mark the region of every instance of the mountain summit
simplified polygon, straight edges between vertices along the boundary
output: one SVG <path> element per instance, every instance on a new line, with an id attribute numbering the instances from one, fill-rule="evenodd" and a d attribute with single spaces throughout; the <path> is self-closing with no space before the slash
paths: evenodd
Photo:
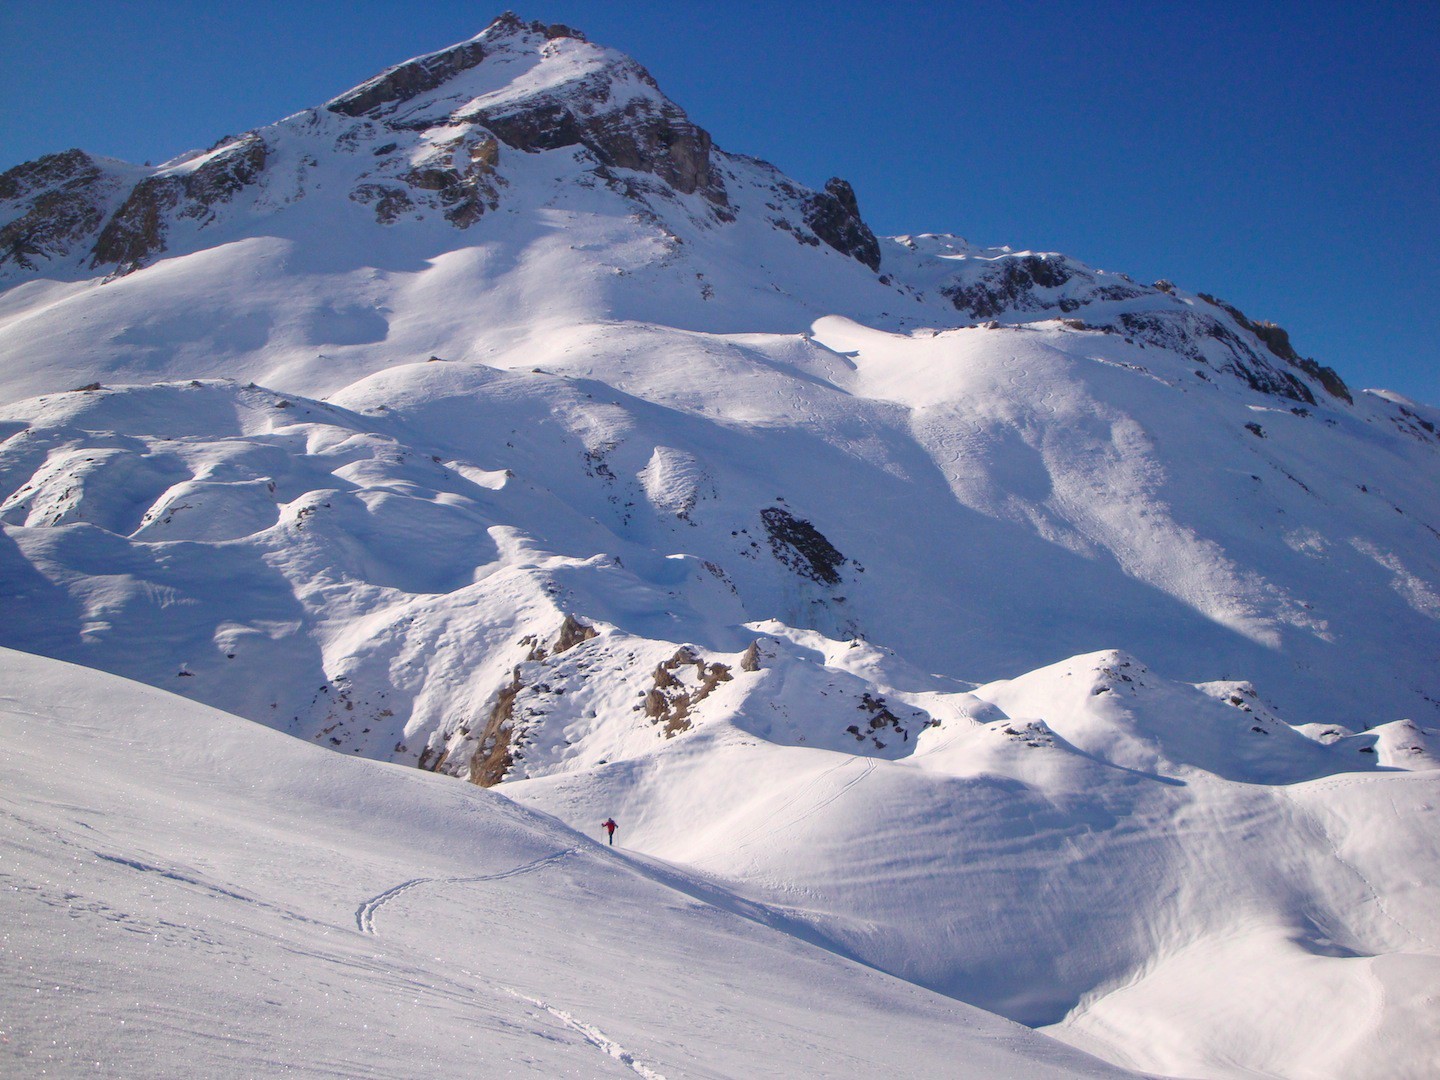
<path id="1" fill-rule="evenodd" d="M 305 194 L 324 173 L 322 157 L 355 156 L 339 195 L 372 209 L 379 224 L 439 215 L 462 230 L 499 207 L 506 176 L 501 154 L 570 150 L 586 167 L 585 174 L 644 206 L 649 198 L 700 195 L 713 222 L 732 221 L 723 166 L 716 161 L 710 137 L 660 91 L 651 75 L 631 58 L 590 43 L 570 27 L 525 22 L 508 12 L 469 41 L 401 63 L 316 109 L 187 155 L 145 173 L 70 151 L 17 167 L 0 178 L 0 198 L 8 202 L 0 262 L 20 274 L 70 264 L 119 276 L 139 268 L 172 249 L 176 224 L 190 220 L 203 228 L 248 206 L 270 211 Z M 822 192 L 786 191 L 786 199 L 807 240 L 819 239 L 875 268 L 880 260 L 875 238 L 860 218 L 852 190 L 836 179 Z"/>
<path id="2" fill-rule="evenodd" d="M 588 43 L 582 34 L 561 25 L 527 24 L 507 13 L 471 41 L 407 62 L 327 103 L 327 110 L 380 123 L 387 131 L 439 133 L 440 145 L 462 145 L 472 129 L 494 137 L 510 149 L 528 152 L 583 146 L 603 170 L 622 169 L 652 174 L 683 195 L 698 192 L 717 206 L 727 202 L 723 185 L 712 171 L 710 137 L 660 92 L 651 75 L 632 59 Z"/>
<path id="3" fill-rule="evenodd" d="M 1153 1071 L 1310 1074 L 1306 1060 L 1401 1073 L 1438 1041 L 1387 1034 L 1423 1020 L 1424 972 L 1435 972 L 1434 838 L 1426 817 L 1440 716 L 1440 411 L 1383 391 L 1361 391 L 1294 347 L 1287 332 L 1208 294 L 1094 268 L 1057 253 L 977 247 L 953 235 L 874 236 L 845 180 L 808 188 L 763 161 L 719 149 L 638 63 L 571 30 L 504 15 L 471 40 L 402 63 L 323 104 L 151 169 L 67 150 L 0 174 L 0 643 L 156 685 L 350 756 L 401 763 L 495 787 L 583 829 L 612 814 L 627 845 L 723 879 L 805 940 Z M 1387 1005 L 1353 1039 L 1324 1017 L 1367 1008 L 1377 985 Z"/>
<path id="4" fill-rule="evenodd" d="M 819 191 L 805 189 L 763 162 L 724 153 L 663 93 L 643 66 L 563 25 L 528 23 L 508 12 L 469 41 L 407 61 L 313 109 L 150 169 L 97 160 L 76 149 L 15 167 L 0 177 L 0 283 L 52 278 L 122 277 L 161 258 L 208 249 L 236 235 L 286 234 L 322 215 L 351 219 L 364 207 L 382 227 L 444 222 L 464 232 L 501 208 L 520 213 L 544 190 L 550 202 L 601 186 L 615 205 L 649 224 L 671 262 L 695 262 L 702 297 L 714 299 L 702 266 L 740 251 L 760 252 L 755 232 L 784 232 L 800 244 L 837 251 L 879 275 L 870 287 L 852 281 L 866 320 L 899 326 L 941 322 L 1092 312 L 1108 316 L 1098 324 L 1157 345 L 1198 353 L 1193 341 L 1209 338 L 1225 346 L 1225 367 L 1255 388 L 1311 406 L 1317 393 L 1348 399 L 1351 393 L 1336 373 L 1296 354 L 1285 332 L 1212 299 L 1201 311 L 1163 282 L 1151 288 L 1050 255 L 974 250 L 952 237 L 899 238 L 882 246 L 862 218 L 852 186 L 834 177 Z M 762 289 L 801 290 L 811 271 L 776 275 L 755 259 L 745 268 Z M 672 258 L 695 227 L 716 233 L 692 259 Z M 832 307 L 834 284 L 810 299 L 816 312 Z M 441 247 L 468 247 L 466 239 L 451 237 Z M 624 305 L 612 302 L 593 314 L 613 314 Z"/>

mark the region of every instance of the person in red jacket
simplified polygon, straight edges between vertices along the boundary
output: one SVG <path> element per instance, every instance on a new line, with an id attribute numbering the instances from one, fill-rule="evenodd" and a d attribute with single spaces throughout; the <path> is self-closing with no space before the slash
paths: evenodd
<path id="1" fill-rule="evenodd" d="M 618 827 L 618 823 L 613 820 L 613 818 L 609 818 L 602 824 L 602 828 L 606 829 L 608 833 L 610 846 L 613 846 L 613 839 L 615 831 Z"/>

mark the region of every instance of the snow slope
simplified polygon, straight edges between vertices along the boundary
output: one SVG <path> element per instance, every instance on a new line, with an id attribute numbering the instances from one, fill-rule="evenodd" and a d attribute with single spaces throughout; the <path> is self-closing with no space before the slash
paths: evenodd
<path id="1" fill-rule="evenodd" d="M 770 914 L 700 880 L 656 869 L 490 793 L 411 770 L 331 755 L 241 720 L 124 680 L 5 650 L 0 723 L 6 742 L 0 835 L 5 938 L 0 1055 L 17 1074 L 393 1076 L 680 1076 L 1117 1076 L 1123 1073 L 1020 1027 L 846 961 L 766 925 Z"/>
<path id="2" fill-rule="evenodd" d="M 1440 634 L 1440 503 L 1434 482 L 1440 415 L 1392 396 L 1353 394 L 1334 373 L 1296 355 L 1283 331 L 1163 282 L 1148 287 L 1056 255 L 974 248 L 950 236 L 870 237 L 847 186 L 811 193 L 762 162 L 716 150 L 630 59 L 564 31 L 502 19 L 472 41 L 414 60 L 328 103 L 141 175 L 80 155 L 11 169 L 0 185 L 15 248 L 0 261 L 0 391 L 9 433 L 0 490 L 7 527 L 51 528 L 93 518 L 140 556 L 168 539 L 253 546 L 301 497 L 368 486 L 332 472 L 365 446 L 519 477 L 598 524 L 534 521 L 511 509 L 489 517 L 561 556 L 689 554 L 721 568 L 736 586 L 747 615 L 882 641 L 928 669 L 980 681 L 1102 648 L 1124 648 L 1188 679 L 1251 678 L 1295 721 L 1355 721 L 1344 701 L 1363 684 L 1367 722 L 1437 713 L 1432 661 Z M 362 515 L 343 524 L 367 556 L 320 569 L 332 611 L 339 581 L 371 612 L 373 588 L 449 594 L 488 560 L 488 541 L 437 556 L 435 572 L 396 573 L 410 514 L 477 534 L 464 478 L 376 475 Z M 828 592 L 774 577 L 747 558 L 762 512 L 781 499 L 867 574 Z M 277 403 L 302 395 L 365 415 L 315 429 L 276 413 L 243 466 L 230 404 L 190 410 L 174 386 L 197 380 L 263 386 Z M 116 652 L 57 620 L 4 640 L 170 686 L 128 643 Z M 289 574 L 255 590 L 309 659 L 305 686 L 341 672 L 301 613 L 312 589 Z M 309 702 L 201 692 L 201 700 L 257 718 L 305 716 Z M 71 594 L 75 568 L 16 533 L 24 568 Z M 61 392 L 128 384 L 123 405 L 67 402 Z M 229 455 L 236 480 L 206 481 L 215 454 Z M 191 636 L 178 660 L 197 665 L 209 643 Z M 151 597 L 177 586 L 139 573 Z M 226 443 L 194 454 L 175 441 Z M 247 624 L 241 610 L 207 619 Z M 182 586 L 185 604 L 210 603 Z"/>
<path id="3" fill-rule="evenodd" d="M 1248 391 L 1204 384 L 1166 355 L 1061 327 L 896 336 L 830 318 L 807 337 L 701 335 L 639 324 L 554 331 L 545 345 L 496 364 L 427 362 L 390 367 L 320 401 L 248 384 L 210 380 L 57 394 L 1 407 L 0 486 L 8 608 L 0 641 L 151 682 L 309 737 L 343 718 L 346 749 L 408 762 L 482 716 L 532 635 L 549 639 L 567 611 L 648 638 L 738 652 L 751 639 L 742 624 L 765 619 L 883 643 L 924 669 L 979 683 L 1101 648 L 1122 648 L 1186 681 L 1249 678 L 1289 721 L 1370 725 L 1408 716 L 1434 723 L 1433 659 L 1440 635 L 1433 444 L 1377 430 L 1383 422 L 1363 408 L 1301 417 Z M 840 558 L 819 569 L 787 538 L 790 520 L 802 522 Z M 341 682 L 361 714 L 338 718 L 332 703 Z"/>
<path id="4" fill-rule="evenodd" d="M 1276 719 L 1244 684 L 1177 685 L 1121 652 L 1097 653 L 968 692 L 938 692 L 871 651 L 775 636 L 763 647 L 760 671 L 737 674 L 694 731 L 619 763 L 556 770 L 504 786 L 515 797 L 579 825 L 591 805 L 613 806 L 634 846 L 718 876 L 755 901 L 779 906 L 838 949 L 901 977 L 1044 1029 L 1132 1067 L 1168 1075 L 1427 1076 L 1440 1043 L 1433 1004 L 1440 981 L 1440 851 L 1435 828 L 1440 782 L 1433 753 L 1436 735 L 1402 723 L 1354 737 L 1332 729 L 1314 740 Z"/>
<path id="5" fill-rule="evenodd" d="M 352 757 L 416 766 L 498 788 L 586 830 L 602 805 L 635 851 L 702 872 L 831 950 L 1152 1071 L 1210 1075 L 1424 1075 L 1440 1044 L 1432 1022 L 1436 857 L 1430 813 L 1440 708 L 1439 411 L 1383 391 L 1359 392 L 1293 347 L 1286 332 L 1200 292 L 1132 280 L 1053 253 L 977 248 L 952 235 L 873 236 L 843 180 L 807 190 L 764 162 L 719 150 L 632 60 L 570 31 L 503 17 L 472 40 L 406 62 L 318 107 L 150 169 L 67 152 L 0 174 L 0 643 L 160 687 Z"/>

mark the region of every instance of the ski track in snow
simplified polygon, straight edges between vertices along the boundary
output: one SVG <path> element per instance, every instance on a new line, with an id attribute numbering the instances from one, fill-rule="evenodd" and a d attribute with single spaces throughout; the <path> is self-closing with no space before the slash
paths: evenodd
<path id="1" fill-rule="evenodd" d="M 195 886 L 220 896 L 248 903 L 257 903 L 254 898 L 233 891 L 172 870 L 142 862 L 138 860 L 96 851 L 93 855 L 104 861 L 124 866 L 141 872 L 154 874 L 171 881 Z"/>
<path id="2" fill-rule="evenodd" d="M 855 758 L 849 758 L 815 775 L 803 785 L 773 813 L 764 819 L 760 824 L 744 833 L 735 844 L 736 850 L 742 850 L 750 846 L 755 839 L 762 834 L 768 835 L 773 831 L 769 824 L 776 816 L 788 810 L 799 802 L 818 784 L 827 777 L 853 763 Z"/>
<path id="3" fill-rule="evenodd" d="M 646 847 L 686 858 L 640 875 L 846 960 L 966 989 L 984 1007 L 1045 1016 L 1044 1000 L 1074 1001 L 1114 1060 L 1163 1061 L 1171 1073 L 1260 1072 L 1335 1047 L 1334 1073 L 1431 1075 L 1435 1036 L 1398 1028 L 1439 943 L 1436 862 L 1415 809 L 1423 794 L 1374 777 L 1285 784 L 1344 764 L 1263 721 L 1274 758 L 1191 695 L 1119 707 L 1119 683 L 1081 687 L 1109 658 L 1061 671 L 1054 647 L 1152 649 L 1159 668 L 1254 681 L 1292 718 L 1440 717 L 1428 695 L 1440 633 L 1436 412 L 1394 395 L 1355 395 L 1285 355 L 1284 338 L 1216 300 L 1102 274 L 1057 254 L 980 248 L 947 237 L 881 238 L 886 277 L 811 233 L 811 195 L 765 166 L 714 157 L 730 220 L 673 200 L 664 160 L 712 153 L 703 139 L 661 152 L 638 185 L 597 185 L 567 149 L 512 155 L 484 129 L 476 95 L 522 119 L 606 89 L 670 116 L 658 88 L 636 88 L 629 62 L 578 39 L 510 28 L 469 44 L 389 70 L 438 84 L 362 109 L 389 76 L 157 173 L 186 199 L 158 211 L 171 242 L 107 272 L 77 233 L 0 285 L 0 443 L 2 640 L 143 677 L 345 754 L 403 760 L 423 741 L 461 763 L 472 717 L 510 672 L 519 633 L 542 645 L 525 681 L 574 705 L 528 709 L 514 742 L 557 751 L 519 798 L 561 816 L 603 802 L 646 824 Z M 158 791 L 172 772 L 213 770 L 218 810 L 249 813 L 265 791 L 296 822 L 317 816 L 268 766 L 296 748 L 238 738 L 238 767 L 211 716 L 155 702 L 107 681 L 14 659 L 29 680 L 0 692 L 8 752 L 28 725 L 25 783 L 57 801 L 0 803 L 0 827 L 78 867 L 100 898 L 62 896 L 59 873 L 40 884 L 47 909 L 200 904 L 303 921 L 381 970 L 449 904 L 590 888 L 596 842 L 544 825 L 475 859 L 472 803 L 444 807 L 395 771 L 325 772 L 346 796 L 330 829 L 359 856 L 288 883 L 281 862 L 310 855 L 308 828 L 262 863 L 265 832 L 193 829 L 90 747 L 118 747 Z M 708 1060 L 772 1062 L 726 1075 L 821 1073 L 820 1038 L 776 1056 L 797 1022 L 770 1003 L 785 994 L 863 1049 L 900 1061 L 932 1049 L 875 1037 L 850 1001 L 888 1001 L 893 1034 L 905 999 L 831 975 L 847 997 L 765 966 L 769 945 L 703 949 L 713 928 L 621 881 L 614 892 L 642 918 L 605 941 L 642 940 L 655 981 L 604 1007 L 605 969 L 583 988 L 564 935 L 571 897 L 556 898 L 542 964 L 524 941 L 466 943 L 436 960 L 511 964 L 531 992 L 581 1009 L 678 1072 L 694 1039 Z M 712 698 L 705 721 L 744 738 L 666 742 L 633 712 L 627 662 L 695 640 L 715 655 L 773 621 L 786 641 L 767 675 Z M 815 669 L 868 687 L 928 687 L 937 723 L 915 777 L 867 758 L 809 756 L 820 743 L 854 749 L 813 694 Z M 658 1075 L 588 1022 L 488 980 L 485 994 L 536 1020 L 515 1042 L 529 1066 Z M 1350 926 L 1371 957 L 1317 954 L 1221 977 L 1253 944 L 1222 938 L 1231 880 L 1248 912 Z M 759 507 L 790 496 L 796 519 L 855 558 L 851 603 L 750 538 Z M 892 810 L 913 820 L 944 806 L 887 882 L 843 827 Z M 1157 753 L 1179 766 L 1216 769 L 1214 813 L 1166 819 L 1164 793 L 1136 786 Z M 141 172 L 81 156 L 58 183 L 108 221 Z M 1347 993 L 1373 983 L 1375 1009 L 1340 1026 L 1306 1003 L 1310 971 Z M 1060 752 L 1021 762 L 987 727 L 1050 716 Z M 472 232 L 429 184 L 431 165 L 498 202 Z M 6 950 L 34 941 L 73 967 L 88 945 L 28 918 L 5 925 Z M 466 1015 L 395 1027 L 392 1046 L 441 1045 L 475 1029 Z M 574 668 L 546 643 L 563 613 L 604 635 Z M 692 967 L 717 997 L 678 1016 L 666 971 Z M 1276 791 L 1279 827 L 1247 849 L 1200 830 L 1268 817 Z M 345 840 L 344 815 L 394 814 L 397 841 Z M 362 233 L 354 204 L 382 190 L 411 210 Z M 73 213 L 38 186 L 4 203 L 58 225 Z M 36 1031 L 88 1034 L 84 994 L 65 1013 L 36 1011 Z M 960 670 L 1002 688 L 950 730 L 949 705 L 966 717 Z M 625 140 L 648 122 L 606 105 L 590 119 Z M 994 320 L 974 320 L 957 290 L 993 290 Z M 354 893 L 410 869 L 436 869 L 350 907 Z M 1171 919 L 1195 926 L 1196 951 L 1173 963 Z M 748 900 L 744 893 L 827 897 L 811 911 Z M 189 180 L 200 167 L 236 170 L 203 197 Z M 1046 903 L 1032 912 L 1023 877 L 1049 869 Z M 173 970 L 207 974 L 219 934 Z M 351 1052 L 349 1031 L 332 1023 L 322 1056 Z M 256 958 L 291 949 L 289 934 L 244 946 Z M 428 885 L 408 901 L 378 938 L 379 910 Z M 886 651 L 839 652 L 861 629 Z M 967 895 L 995 882 L 990 917 Z M 1173 860 L 1166 829 L 1195 828 Z M 737 1027 L 729 993 L 756 1004 Z M 952 850 L 973 866 L 924 863 Z M 951 1014 L 912 997 L 921 1018 Z M 1215 859 L 1214 883 L 1188 868 Z"/>
<path id="4" fill-rule="evenodd" d="M 1028 369 L 1019 367 L 1020 359 L 1012 356 L 1002 363 L 1002 368 L 1009 373 L 1008 382 L 1010 386 L 1018 389 L 1024 385 L 1022 377 L 1029 374 Z"/>
<path id="5" fill-rule="evenodd" d="M 108 854 L 98 850 L 91 852 L 97 859 L 146 874 L 151 874 L 178 885 L 195 887 L 218 897 L 233 900 L 277 913 L 285 919 L 321 926 L 330 925 L 300 914 L 285 906 L 244 894 L 178 871 L 124 856 Z M 68 845 L 68 841 L 49 830 L 43 830 L 61 843 Z M 35 828 L 34 824 L 15 815 L 15 820 Z M 85 829 L 93 828 L 83 822 L 76 823 Z"/>
<path id="6" fill-rule="evenodd" d="M 1395 918 L 1388 909 L 1380 892 L 1365 873 L 1353 862 L 1342 855 L 1329 830 L 1311 813 L 1305 812 L 1302 807 L 1301 813 L 1318 828 L 1330 849 L 1333 858 L 1359 881 L 1369 895 L 1369 902 L 1373 903 L 1380 915 L 1406 937 L 1431 945 L 1425 938 Z M 1284 797 L 1298 807 L 1287 793 Z"/>
<path id="7" fill-rule="evenodd" d="M 1425 935 L 1395 918 L 1385 904 L 1382 893 L 1356 864 L 1341 853 L 1333 835 L 1319 816 L 1283 787 L 1277 787 L 1276 791 L 1283 800 L 1291 806 L 1300 817 L 1312 825 L 1324 839 L 1335 861 L 1353 875 L 1364 887 L 1380 915 L 1405 936 L 1431 949 L 1437 947 Z M 1315 789 L 1333 789 L 1355 786 L 1374 781 L 1366 780 L 1332 780 L 1312 783 Z M 1390 804 L 1394 813 L 1393 798 Z"/>
<path id="8" fill-rule="evenodd" d="M 808 819 L 837 801 L 851 789 L 871 775 L 877 767 L 877 763 L 872 760 L 865 760 L 863 772 L 845 784 L 828 798 L 816 804 L 790 821 L 777 827 L 777 831 L 800 823 Z"/>
<path id="9" fill-rule="evenodd" d="M 544 1001 L 527 995 L 508 987 L 502 987 L 506 992 L 543 1010 L 579 1034 L 590 1044 L 633 1070 L 647 1080 L 667 1080 L 663 1075 L 638 1060 L 628 1051 L 597 1028 L 576 1018 L 571 1014 Z"/>
<path id="10" fill-rule="evenodd" d="M 372 935 L 376 933 L 374 922 L 375 915 L 380 909 L 400 895 L 422 885 L 434 883 L 460 885 L 503 880 L 537 871 L 577 853 L 577 849 L 569 848 L 498 873 L 468 877 L 432 878 L 417 878 L 406 881 L 364 901 L 357 909 L 355 915 L 357 927 L 361 932 Z"/>
<path id="11" fill-rule="evenodd" d="M 804 810 L 798 815 L 778 825 L 770 827 L 769 822 L 782 813 L 796 806 L 807 793 L 826 777 L 855 763 L 858 759 L 852 758 L 817 775 L 779 809 L 767 819 L 764 826 L 747 834 L 736 846 L 738 851 L 747 848 L 762 834 L 770 836 L 802 823 L 838 800 L 852 788 L 865 779 L 876 769 L 877 763 L 872 760 L 864 760 L 863 771 L 833 792 L 830 796 Z"/>

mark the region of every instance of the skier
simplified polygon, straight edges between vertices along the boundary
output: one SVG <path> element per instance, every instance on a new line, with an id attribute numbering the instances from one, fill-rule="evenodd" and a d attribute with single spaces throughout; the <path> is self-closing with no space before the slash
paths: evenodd
<path id="1" fill-rule="evenodd" d="M 613 820 L 613 818 L 609 818 L 600 826 L 608 831 L 610 845 L 613 846 L 613 838 L 615 832 L 618 827 L 618 823 Z"/>

